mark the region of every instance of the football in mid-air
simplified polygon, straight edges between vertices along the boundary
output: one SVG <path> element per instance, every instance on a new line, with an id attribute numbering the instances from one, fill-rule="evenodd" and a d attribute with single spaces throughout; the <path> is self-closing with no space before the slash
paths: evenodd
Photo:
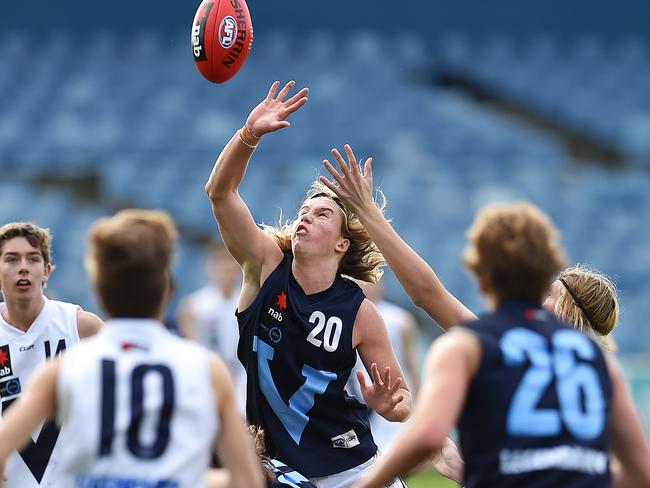
<path id="1" fill-rule="evenodd" d="M 195 15 L 191 32 L 191 43 L 193 58 L 198 69 L 205 78 L 216 83 L 222 83 L 233 77 L 242 67 L 248 55 L 253 43 L 253 30 L 251 18 L 246 2 L 242 0 L 203 0 L 199 6 Z"/>

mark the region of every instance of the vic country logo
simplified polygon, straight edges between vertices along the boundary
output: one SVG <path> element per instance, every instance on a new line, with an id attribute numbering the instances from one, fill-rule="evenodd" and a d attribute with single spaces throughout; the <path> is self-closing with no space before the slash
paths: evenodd
<path id="1" fill-rule="evenodd" d="M 237 35 L 237 24 L 235 18 L 231 16 L 227 16 L 222 19 L 220 24 L 219 31 L 219 41 L 221 45 L 224 49 L 228 49 L 234 45 Z"/>
<path id="2" fill-rule="evenodd" d="M 0 347 L 0 378 L 2 378 L 13 375 L 9 346 L 10 345 L 4 345 Z"/>
<path id="3" fill-rule="evenodd" d="M 276 305 L 282 310 L 287 308 L 287 297 L 284 291 L 282 291 L 277 297 Z"/>
<path id="4" fill-rule="evenodd" d="M 21 387 L 19 378 L 14 378 L 0 382 L 0 398 L 3 398 L 16 395 L 21 393 Z"/>

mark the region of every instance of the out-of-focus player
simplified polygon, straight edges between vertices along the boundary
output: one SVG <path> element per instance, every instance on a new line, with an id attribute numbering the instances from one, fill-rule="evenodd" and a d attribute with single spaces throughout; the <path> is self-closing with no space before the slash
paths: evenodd
<path id="1" fill-rule="evenodd" d="M 170 217 L 159 211 L 127 210 L 96 222 L 89 232 L 88 272 L 101 304 L 110 318 L 100 333 L 42 367 L 0 425 L 0 464 L 12 450 L 25 444 L 33 428 L 45 418 L 55 416 L 70 435 L 59 447 L 58 472 L 51 486 L 61 487 L 140 486 L 189 488 L 204 486 L 209 459 L 215 442 L 225 466 L 230 469 L 234 486 L 260 488 L 264 483 L 250 440 L 237 413 L 230 374 L 221 360 L 196 344 L 172 335 L 161 322 L 171 289 L 171 268 L 177 231 Z"/>
<path id="2" fill-rule="evenodd" d="M 238 406 L 241 414 L 245 416 L 246 384 L 245 371 L 237 358 L 238 328 L 235 314 L 241 289 L 241 268 L 222 243 L 213 242 L 209 246 L 209 253 L 206 265 L 206 269 L 209 281 L 203 287 L 184 298 L 179 305 L 178 324 L 183 336 L 198 342 L 208 349 L 214 351 L 225 361 L 233 375 Z"/>
<path id="3" fill-rule="evenodd" d="M 555 487 L 559 486 L 610 487 L 612 483 L 609 461 L 610 447 L 617 457 L 621 467 L 614 472 L 614 487 L 650 487 L 650 447 L 642 432 L 642 426 L 618 364 L 585 335 L 569 327 L 543 308 L 542 301 L 548 292 L 553 277 L 565 263 L 557 229 L 543 213 L 529 203 L 486 207 L 478 215 L 468 234 L 469 243 L 464 255 L 465 264 L 476 275 L 489 312 L 439 338 L 431 347 L 427 360 L 428 379 L 423 385 L 413 415 L 396 440 L 394 445 L 357 487 L 380 487 L 387 480 L 425 459 L 440 448 L 449 430 L 457 423 L 466 464 L 464 482 L 466 487 L 513 486 Z"/>
<path id="4" fill-rule="evenodd" d="M 412 408 L 409 391 L 402 383 L 401 372 L 382 320 L 373 304 L 365 299 L 359 286 L 342 275 L 366 281 L 377 281 L 384 260 L 354 215 L 323 185 L 314 185 L 303 202 L 297 220 L 283 228 L 259 229 L 238 192 L 249 160 L 261 137 L 289 125 L 287 117 L 307 103 L 306 88 L 289 97 L 293 81 L 280 90 L 276 81 L 265 98 L 250 114 L 243 128 L 232 137 L 217 160 L 206 186 L 224 242 L 243 270 L 244 276 L 238 311 L 240 338 L 238 355 L 247 370 L 247 417 L 250 423 L 263 428 L 267 438 L 269 455 L 296 469 L 320 487 L 332 488 L 350 486 L 375 459 L 377 449 L 369 428 L 366 407 L 345 394 L 344 386 L 355 363 L 357 349 L 373 381 L 371 385 L 362 381 L 362 392 L 367 404 L 391 421 L 403 421 Z"/>
<path id="5" fill-rule="evenodd" d="M 19 397 L 38 367 L 51 357 L 56 356 L 78 343 L 80 339 L 96 333 L 101 326 L 101 320 L 94 314 L 81 310 L 79 306 L 46 298 L 43 292 L 54 268 L 52 263 L 51 236 L 49 230 L 27 222 L 13 222 L 0 227 L 0 286 L 4 300 L 0 305 L 0 397 L 3 417 Z M 67 434 L 60 431 L 53 421 L 47 421 L 43 424 L 36 426 L 24 448 L 8 457 L 6 472 L 6 488 L 26 488 L 50 485 L 58 466 L 59 445 Z"/>

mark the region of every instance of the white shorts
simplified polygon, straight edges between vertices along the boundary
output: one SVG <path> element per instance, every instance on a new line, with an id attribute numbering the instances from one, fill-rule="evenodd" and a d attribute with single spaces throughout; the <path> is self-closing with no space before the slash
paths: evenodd
<path id="1" fill-rule="evenodd" d="M 371 467 L 376 461 L 379 454 L 375 454 L 372 458 L 358 466 L 349 469 L 340 473 L 322 477 L 311 478 L 310 480 L 317 488 L 348 488 L 357 482 L 369 467 Z M 400 479 L 396 479 L 385 487 L 387 488 L 401 488 L 406 487 Z"/>

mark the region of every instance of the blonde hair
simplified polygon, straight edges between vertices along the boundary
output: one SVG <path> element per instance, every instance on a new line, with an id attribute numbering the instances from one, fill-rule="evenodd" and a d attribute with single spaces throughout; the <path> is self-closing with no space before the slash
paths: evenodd
<path id="1" fill-rule="evenodd" d="M 605 275 L 583 265 L 576 265 L 563 270 L 558 277 L 563 284 L 554 311 L 558 317 L 572 324 L 581 331 L 595 338 L 605 350 L 616 351 L 616 345 L 611 334 L 617 324 L 620 311 L 615 284 Z"/>
<path id="2" fill-rule="evenodd" d="M 267 454 L 265 442 L 265 433 L 262 427 L 254 425 L 248 425 L 249 433 L 253 439 L 255 450 L 263 470 L 263 472 L 267 486 L 271 486 L 277 479 L 274 471 L 274 467 L 271 459 Z"/>
<path id="3" fill-rule="evenodd" d="M 481 210 L 467 233 L 468 243 L 463 255 L 464 264 L 481 279 L 487 282 L 495 294 L 498 301 L 518 299 L 540 300 L 550 287 L 552 277 L 565 265 L 565 254 L 560 244 L 558 231 L 548 216 L 531 203 L 519 202 L 520 203 L 492 205 Z"/>
<path id="4" fill-rule="evenodd" d="M 98 219 L 91 227 L 88 235 L 89 249 L 86 261 L 88 271 L 100 301 L 110 317 L 154 318 L 160 313 L 172 288 L 172 279 L 171 270 L 177 235 L 176 227 L 171 217 L 165 212 L 154 210 L 127 209 L 119 212 L 114 216 Z"/>
<path id="5" fill-rule="evenodd" d="M 302 203 L 317 197 L 327 197 L 334 201 L 343 211 L 345 217 L 341 229 L 342 236 L 350 241 L 350 245 L 339 264 L 339 273 L 364 282 L 376 283 L 382 275 L 386 261 L 376 245 L 356 215 L 344 205 L 334 192 L 318 181 L 313 182 Z M 296 220 L 287 221 L 283 223 L 282 218 L 277 226 L 262 225 L 263 230 L 272 237 L 284 252 L 291 252 L 291 244 L 292 230 Z M 376 206 L 383 212 L 386 205 L 386 199 L 382 192 L 378 192 L 382 198 L 382 203 Z"/>

